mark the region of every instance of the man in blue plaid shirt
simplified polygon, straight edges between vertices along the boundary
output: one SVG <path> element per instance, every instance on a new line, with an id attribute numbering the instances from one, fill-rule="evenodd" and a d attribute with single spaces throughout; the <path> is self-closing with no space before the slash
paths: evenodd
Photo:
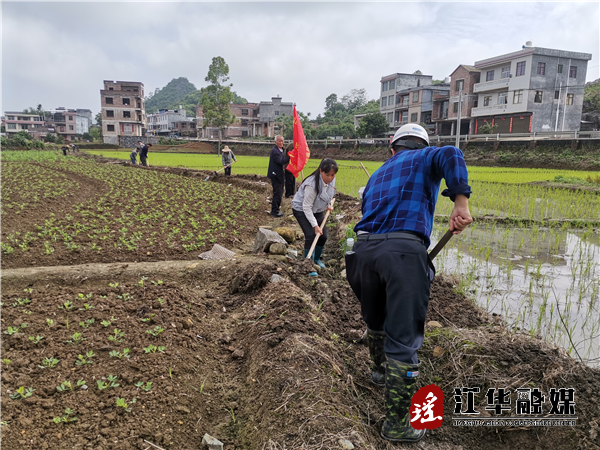
<path id="1" fill-rule="evenodd" d="M 456 234 L 462 232 L 472 221 L 468 206 L 468 200 L 471 193 L 463 153 L 456 147 L 430 147 L 428 133 L 419 124 L 406 124 L 397 131 L 391 143 L 391 158 L 373 174 L 364 190 L 362 207 L 363 219 L 353 228 L 357 233 L 357 241 L 352 251 L 346 254 L 347 279 L 361 303 L 362 315 L 367 325 L 367 335 L 372 364 L 372 379 L 374 383 L 386 386 L 386 419 L 380 434 L 387 440 L 413 442 L 420 440 L 427 431 L 411 428 L 409 411 L 412 397 L 416 391 L 416 380 L 419 364 L 417 353 L 423 342 L 425 321 L 431 286 L 435 270 L 427 255 L 433 223 L 433 216 L 442 177 L 448 188 L 441 193 L 455 203 L 450 219 L 450 229 Z"/>

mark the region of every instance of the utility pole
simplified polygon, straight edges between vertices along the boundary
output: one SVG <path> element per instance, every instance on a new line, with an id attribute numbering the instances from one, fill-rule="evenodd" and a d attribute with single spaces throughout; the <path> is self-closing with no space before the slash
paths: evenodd
<path id="1" fill-rule="evenodd" d="M 457 126 L 456 133 L 456 139 L 455 148 L 459 148 L 460 137 L 461 119 L 462 94 L 463 88 L 463 83 L 461 83 L 460 86 L 459 94 L 458 109 Z"/>

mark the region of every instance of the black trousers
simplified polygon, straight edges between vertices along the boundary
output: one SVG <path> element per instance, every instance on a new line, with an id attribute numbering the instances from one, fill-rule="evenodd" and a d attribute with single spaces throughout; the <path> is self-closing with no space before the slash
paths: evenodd
<path id="1" fill-rule="evenodd" d="M 369 329 L 386 332 L 385 353 L 392 359 L 411 364 L 418 364 L 417 352 L 422 345 L 424 337 L 424 327 L 430 293 L 430 286 L 435 273 L 433 266 L 429 260 L 426 247 L 418 236 L 411 235 L 406 239 L 395 239 L 364 241 L 358 240 L 354 245 L 353 251 L 346 254 L 347 280 L 360 301 L 363 319 Z"/>
<path id="2" fill-rule="evenodd" d="M 285 196 L 286 198 L 291 197 L 293 197 L 295 193 L 296 183 L 296 179 L 292 173 L 286 170 L 285 171 Z"/>
<path id="3" fill-rule="evenodd" d="M 273 193 L 271 209 L 272 214 L 280 212 L 280 207 L 281 205 L 284 187 L 284 181 L 279 179 L 272 178 L 271 180 L 273 189 Z"/>
<path id="4" fill-rule="evenodd" d="M 316 234 L 313 226 L 311 225 L 303 211 L 298 211 L 293 208 L 293 215 L 297 220 L 304 234 L 305 238 L 305 244 L 304 248 L 309 251 L 315 238 Z M 324 226 L 323 233 L 319 238 L 317 242 L 317 246 L 324 247 L 327 240 L 327 228 L 328 227 Z M 325 212 L 314 213 L 314 215 L 319 225 L 319 227 L 324 218 Z"/>
<path id="5" fill-rule="evenodd" d="M 226 168 L 225 167 L 224 172 L 225 176 L 231 176 L 231 166 Z"/>
<path id="6" fill-rule="evenodd" d="M 147 156 L 144 156 L 140 155 L 140 161 L 142 166 L 147 166 Z"/>

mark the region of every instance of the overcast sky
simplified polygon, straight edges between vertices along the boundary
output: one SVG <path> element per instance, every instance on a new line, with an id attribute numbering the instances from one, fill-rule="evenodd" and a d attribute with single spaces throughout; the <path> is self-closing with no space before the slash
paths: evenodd
<path id="1" fill-rule="evenodd" d="M 251 102 L 265 101 L 278 94 L 285 101 L 296 102 L 298 110 L 315 116 L 323 111 L 326 97 L 333 92 L 341 97 L 354 88 L 365 88 L 370 99 L 379 98 L 380 77 L 396 72 L 411 73 L 418 69 L 437 80 L 449 76 L 456 66 L 519 50 L 530 39 L 534 46 L 589 53 L 593 55 L 588 64 L 587 81 L 599 79 L 599 2 L 397 2 L 307 3 L 265 2 L 261 3 L 155 2 L 45 2 L 39 3 L 2 1 L 2 111 L 18 111 L 41 104 L 47 109 L 59 107 L 91 109 L 94 115 L 100 111 L 100 92 L 103 80 L 138 81 L 144 83 L 146 94 L 163 87 L 174 78 L 185 77 L 198 88 L 202 87 L 212 58 L 220 55 L 228 63 L 233 90 Z"/>

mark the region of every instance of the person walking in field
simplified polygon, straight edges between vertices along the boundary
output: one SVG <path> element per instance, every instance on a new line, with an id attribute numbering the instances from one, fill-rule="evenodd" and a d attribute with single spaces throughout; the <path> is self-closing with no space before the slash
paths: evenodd
<path id="1" fill-rule="evenodd" d="M 335 186 L 335 179 L 338 169 L 336 161 L 327 158 L 322 160 L 318 168 L 309 176 L 303 182 L 294 196 L 292 202 L 293 215 L 297 220 L 305 236 L 304 257 L 306 258 L 315 238 L 319 236 L 312 258 L 322 269 L 326 267 L 320 260 L 327 238 L 327 226 L 320 227 L 325 215 L 326 210 L 332 211 L 331 203 L 336 191 Z M 316 276 L 316 272 L 312 272 L 311 276 Z"/>
<path id="2" fill-rule="evenodd" d="M 471 192 L 464 156 L 460 149 L 449 145 L 441 148 L 429 146 L 429 137 L 424 128 L 417 124 L 407 124 L 398 129 L 392 140 L 390 151 L 392 156 L 371 176 L 363 193 L 362 208 L 363 218 L 356 225 L 357 241 L 352 251 L 346 254 L 347 280 L 360 301 L 363 319 L 367 326 L 367 336 L 372 364 L 372 382 L 385 386 L 385 403 L 386 417 L 381 430 L 381 437 L 392 442 L 417 442 L 425 435 L 426 430 L 416 430 L 411 426 L 409 411 L 412 397 L 417 389 L 416 380 L 420 365 L 417 352 L 423 344 L 425 320 L 435 269 L 427 254 L 433 223 L 433 216 L 442 177 L 448 187 L 441 193 L 455 203 L 449 221 L 449 228 L 456 234 L 461 233 L 472 221 L 468 205 Z"/>
<path id="3" fill-rule="evenodd" d="M 273 194 L 271 206 L 271 215 L 276 218 L 284 216 L 283 215 L 280 210 L 284 187 L 285 177 L 285 166 L 289 163 L 290 157 L 284 154 L 283 146 L 284 144 L 284 137 L 278 134 L 275 138 L 275 144 L 270 152 L 267 178 L 271 179 L 273 190 Z"/>
<path id="4" fill-rule="evenodd" d="M 238 161 L 237 160 L 234 154 L 231 150 L 226 144 L 222 150 L 222 164 L 224 168 L 225 166 L 224 173 L 225 171 L 225 176 L 231 176 L 231 166 L 235 160 L 236 163 Z"/>
<path id="5" fill-rule="evenodd" d="M 137 164 L 137 160 L 138 154 L 140 150 L 139 148 L 134 148 L 132 152 L 130 154 L 130 159 L 132 164 L 135 165 Z"/>

